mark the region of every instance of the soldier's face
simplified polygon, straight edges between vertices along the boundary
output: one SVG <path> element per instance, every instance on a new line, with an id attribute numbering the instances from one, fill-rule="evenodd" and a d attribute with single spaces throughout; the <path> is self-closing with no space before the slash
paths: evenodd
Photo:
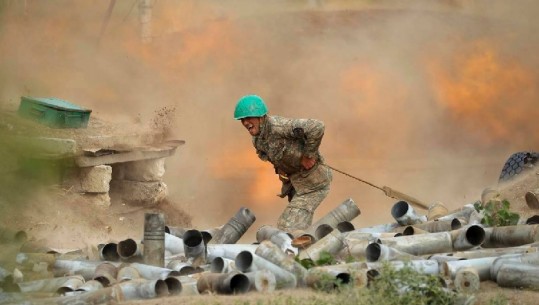
<path id="1" fill-rule="evenodd" d="M 241 121 L 242 125 L 246 128 L 251 135 L 252 136 L 257 136 L 260 132 L 260 128 L 261 118 L 259 117 L 248 117 L 241 119 Z"/>

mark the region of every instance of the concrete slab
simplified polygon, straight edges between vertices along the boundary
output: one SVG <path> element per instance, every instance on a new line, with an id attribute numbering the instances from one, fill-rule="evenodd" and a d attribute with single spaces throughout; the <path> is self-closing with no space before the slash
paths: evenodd
<path id="1" fill-rule="evenodd" d="M 150 146 L 139 147 L 128 150 L 102 149 L 92 150 L 85 150 L 83 156 L 75 157 L 75 164 L 80 167 L 86 167 L 100 165 L 108 165 L 118 163 L 142 160 L 157 159 L 167 157 L 174 154 L 178 146 L 185 144 L 185 141 L 181 140 L 173 140 Z"/>

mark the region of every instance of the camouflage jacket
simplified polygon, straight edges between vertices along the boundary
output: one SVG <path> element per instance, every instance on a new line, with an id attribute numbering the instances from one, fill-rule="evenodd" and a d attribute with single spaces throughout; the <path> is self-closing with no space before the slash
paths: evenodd
<path id="1" fill-rule="evenodd" d="M 331 171 L 327 167 L 322 165 L 324 160 L 319 152 L 319 148 L 324 134 L 325 127 L 322 121 L 311 119 L 290 119 L 277 116 L 266 116 L 266 118 L 260 127 L 260 135 L 253 137 L 253 144 L 260 159 L 271 162 L 274 166 L 277 172 L 281 171 L 287 174 L 296 191 L 300 195 L 321 189 L 329 185 L 332 179 Z M 304 169 L 301 163 L 302 156 L 306 156 L 311 158 L 315 157 L 317 161 L 314 167 L 309 170 Z"/>

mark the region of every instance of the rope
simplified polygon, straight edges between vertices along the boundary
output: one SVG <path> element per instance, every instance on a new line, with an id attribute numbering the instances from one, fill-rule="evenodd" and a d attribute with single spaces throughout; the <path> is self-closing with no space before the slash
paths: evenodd
<path id="1" fill-rule="evenodd" d="M 331 169 L 344 175 L 359 181 L 366 184 L 383 191 L 384 192 L 386 191 L 382 188 L 369 182 L 359 178 L 347 173 L 333 167 L 327 164 L 324 165 Z"/>

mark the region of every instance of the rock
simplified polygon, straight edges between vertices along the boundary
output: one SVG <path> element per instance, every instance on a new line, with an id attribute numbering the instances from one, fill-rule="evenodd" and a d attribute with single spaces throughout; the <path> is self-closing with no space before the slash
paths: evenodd
<path id="1" fill-rule="evenodd" d="M 107 208 L 111 206 L 111 200 L 108 192 L 106 193 L 86 193 L 82 194 L 83 197 L 86 201 L 95 206 Z"/>
<path id="2" fill-rule="evenodd" d="M 105 165 L 101 165 L 92 167 L 85 168 L 81 168 L 79 178 L 80 176 L 80 180 L 82 192 L 99 193 L 104 193 L 109 191 L 110 187 L 110 183 L 112 176 L 112 167 Z"/>
<path id="3" fill-rule="evenodd" d="M 145 182 L 125 180 L 111 180 L 111 191 L 127 203 L 135 205 L 140 205 L 151 206 L 156 205 L 161 201 L 166 198 L 168 191 L 167 186 L 163 181 L 151 182 Z"/>
<path id="4" fill-rule="evenodd" d="M 114 177 L 133 181 L 149 182 L 156 181 L 161 181 L 164 175 L 165 171 L 165 158 L 157 158 L 159 159 L 154 159 L 135 161 L 122 163 L 115 166 L 114 170 L 119 172 L 114 172 Z"/>

